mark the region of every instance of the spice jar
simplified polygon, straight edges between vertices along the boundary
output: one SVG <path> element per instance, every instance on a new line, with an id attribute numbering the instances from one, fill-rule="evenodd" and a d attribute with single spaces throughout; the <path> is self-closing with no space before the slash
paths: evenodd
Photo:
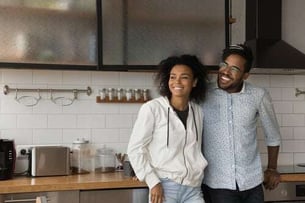
<path id="1" fill-rule="evenodd" d="M 115 156 L 113 150 L 108 148 L 105 145 L 103 148 L 97 149 L 95 163 L 95 172 L 114 172 L 115 170 Z"/>
<path id="2" fill-rule="evenodd" d="M 72 157 L 71 164 L 72 174 L 81 174 L 88 173 L 90 172 L 91 154 L 91 150 L 90 148 L 89 141 L 84 139 L 78 139 L 72 143 Z"/>

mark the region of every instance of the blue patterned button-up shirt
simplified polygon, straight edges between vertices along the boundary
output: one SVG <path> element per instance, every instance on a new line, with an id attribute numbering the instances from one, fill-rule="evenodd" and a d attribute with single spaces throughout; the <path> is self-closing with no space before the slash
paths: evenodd
<path id="1" fill-rule="evenodd" d="M 206 100 L 203 104 L 204 119 L 203 140 L 203 153 L 208 162 L 208 165 L 205 171 L 204 183 L 213 188 L 231 189 L 235 191 L 237 183 L 241 191 L 250 189 L 262 183 L 263 179 L 263 175 L 262 166 L 258 149 L 256 131 L 258 118 L 260 118 L 261 124 L 264 131 L 267 146 L 280 146 L 280 135 L 279 128 L 273 108 L 270 95 L 265 89 L 253 86 L 249 83 L 244 82 L 242 90 L 238 93 L 228 93 L 222 89 L 218 88 L 216 84 L 210 85 Z"/>

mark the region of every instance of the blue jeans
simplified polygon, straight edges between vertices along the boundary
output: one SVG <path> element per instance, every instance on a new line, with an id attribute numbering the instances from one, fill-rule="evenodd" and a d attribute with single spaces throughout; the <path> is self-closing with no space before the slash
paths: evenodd
<path id="1" fill-rule="evenodd" d="M 166 200 L 162 203 L 204 203 L 201 187 L 194 187 L 182 185 L 168 179 L 161 179 L 161 183 L 163 188 L 165 199 Z"/>
<path id="2" fill-rule="evenodd" d="M 244 191 L 235 190 L 223 189 L 215 189 L 211 188 L 206 185 L 203 185 L 203 192 L 205 197 L 205 201 L 208 203 L 264 203 L 264 195 L 262 185 L 259 185 L 251 189 Z"/>

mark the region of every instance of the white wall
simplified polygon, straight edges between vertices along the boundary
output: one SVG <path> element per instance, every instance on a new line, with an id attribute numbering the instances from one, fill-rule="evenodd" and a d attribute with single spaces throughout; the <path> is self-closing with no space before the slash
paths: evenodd
<path id="1" fill-rule="evenodd" d="M 140 104 L 119 104 L 95 103 L 98 90 L 104 87 L 143 88 L 151 89 L 153 98 L 157 96 L 153 82 L 153 73 L 104 72 L 84 71 L 59 71 L 37 70 L 20 70 L 2 69 L 0 72 L 0 82 L 1 86 L 8 85 L 13 88 L 73 88 L 86 89 L 89 85 L 93 90 L 92 95 L 80 94 L 78 100 L 70 106 L 63 107 L 52 103 L 49 99 L 50 93 L 41 93 L 42 99 L 35 107 L 27 107 L 15 101 L 15 93 L 11 91 L 8 95 L 0 94 L 0 137 L 5 138 L 14 139 L 17 145 L 65 145 L 69 146 L 75 139 L 83 137 L 89 139 L 92 143 L 98 147 L 104 144 L 112 148 L 117 152 L 125 152 L 132 127 L 138 111 Z M 279 164 L 289 164 L 305 162 L 305 95 L 295 96 L 295 87 L 305 91 L 305 75 L 252 75 L 248 80 L 260 86 L 265 87 L 270 91 L 279 123 L 281 127 L 282 137 L 282 143 Z M 261 129 L 258 129 L 259 144 L 263 157 L 263 161 L 266 162 L 266 150 Z M 26 94 L 37 96 L 37 92 Z M 70 97 L 70 94 L 63 95 Z"/>

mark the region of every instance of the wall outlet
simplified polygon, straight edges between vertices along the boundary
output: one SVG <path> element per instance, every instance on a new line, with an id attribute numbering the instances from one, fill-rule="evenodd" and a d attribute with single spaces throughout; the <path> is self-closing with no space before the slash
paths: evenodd
<path id="1" fill-rule="evenodd" d="M 25 145 L 17 145 L 16 148 L 16 156 L 18 159 L 25 158 L 27 159 L 28 157 L 29 152 L 32 147 L 33 146 Z"/>

